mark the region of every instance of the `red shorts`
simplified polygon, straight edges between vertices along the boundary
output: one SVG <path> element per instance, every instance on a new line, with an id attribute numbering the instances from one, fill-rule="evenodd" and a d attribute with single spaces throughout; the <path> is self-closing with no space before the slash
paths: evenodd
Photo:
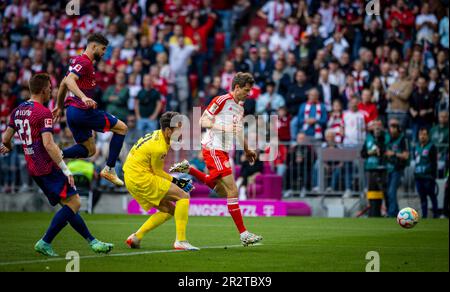
<path id="1" fill-rule="evenodd" d="M 213 179 L 218 179 L 222 177 L 225 177 L 232 174 L 232 170 L 230 162 L 228 153 L 220 150 L 202 148 L 203 157 L 209 171 L 210 177 Z"/>

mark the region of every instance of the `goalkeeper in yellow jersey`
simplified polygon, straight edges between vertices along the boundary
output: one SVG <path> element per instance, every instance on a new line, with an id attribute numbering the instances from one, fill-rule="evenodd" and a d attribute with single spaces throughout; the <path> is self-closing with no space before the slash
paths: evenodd
<path id="1" fill-rule="evenodd" d="M 125 243 L 131 248 L 139 248 L 141 241 L 146 233 L 154 229 L 171 218 L 175 216 L 176 230 L 176 240 L 174 244 L 174 248 L 180 250 L 200 250 L 192 245 L 186 240 L 186 228 L 188 220 L 189 198 L 189 193 L 193 188 L 191 181 L 186 179 L 178 179 L 171 176 L 163 170 L 164 160 L 169 149 L 172 135 L 180 133 L 181 129 L 179 126 L 175 127 L 171 127 L 171 120 L 179 114 L 175 112 L 167 112 L 162 115 L 160 121 L 161 129 L 148 134 L 138 140 L 131 150 L 123 167 L 125 182 L 127 188 L 130 193 L 143 209 L 147 211 L 154 207 L 160 211 L 154 214 L 140 227 L 138 231 L 130 235 Z"/>

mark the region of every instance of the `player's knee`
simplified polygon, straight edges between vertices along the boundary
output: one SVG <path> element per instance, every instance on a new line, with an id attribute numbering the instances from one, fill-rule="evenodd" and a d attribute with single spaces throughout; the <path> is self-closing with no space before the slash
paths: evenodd
<path id="1" fill-rule="evenodd" d="M 125 135 L 128 131 L 128 127 L 124 122 L 120 121 L 119 121 L 113 129 L 113 132 L 118 134 L 121 135 Z"/>
<path id="2" fill-rule="evenodd" d="M 77 195 L 70 198 L 69 199 L 65 204 L 66 205 L 75 213 L 76 213 L 80 210 L 81 206 L 81 201 L 78 195 Z"/>

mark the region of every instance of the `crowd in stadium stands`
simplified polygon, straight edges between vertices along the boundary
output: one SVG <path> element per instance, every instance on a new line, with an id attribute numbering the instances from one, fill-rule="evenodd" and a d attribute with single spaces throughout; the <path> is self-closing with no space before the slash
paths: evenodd
<path id="1" fill-rule="evenodd" d="M 397 121 L 409 144 L 415 145 L 420 127 L 429 128 L 432 142 L 439 146 L 448 145 L 448 119 L 449 97 L 449 13 L 447 0 L 381 0 L 379 6 L 367 7 L 364 0 L 291 0 L 236 0 L 224 1 L 202 0 L 144 0 L 81 2 L 80 16 L 69 16 L 64 13 L 65 4 L 60 1 L 12 0 L 1 3 L 0 52 L 0 122 L 3 130 L 10 111 L 28 96 L 27 81 L 33 72 L 46 71 L 51 75 L 55 96 L 58 84 L 65 73 L 69 58 L 83 52 L 87 35 L 91 32 L 104 32 L 110 42 L 106 55 L 97 65 L 96 75 L 98 87 L 96 99 L 102 107 L 129 124 L 130 130 L 126 143 L 131 146 L 140 133 L 156 129 L 158 116 L 167 109 L 188 113 L 192 106 L 205 106 L 215 96 L 224 94 L 230 89 L 232 77 L 239 71 L 252 73 L 256 82 L 245 105 L 245 114 L 269 115 L 279 114 L 279 140 L 295 146 L 280 145 L 276 166 L 280 173 L 304 171 L 294 166 L 308 159 L 312 162 L 304 175 L 313 175 L 306 183 L 310 189 L 318 185 L 314 151 L 306 145 L 323 142 L 325 147 L 345 148 L 364 144 L 374 124 L 380 121 L 386 129 L 389 121 Z M 9 190 L 21 163 L 17 152 L 2 159 L 2 179 L 2 186 Z M 445 164 L 448 148 L 438 154 L 441 177 L 445 175 Z M 63 122 L 56 131 L 63 141 L 70 141 L 70 134 Z M 98 134 L 99 149 L 95 159 L 102 157 L 102 141 L 108 141 L 108 134 Z M 345 189 L 351 189 L 351 170 L 345 175 Z M 338 172 L 332 174 L 331 189 L 339 178 Z M 334 164 L 347 169 L 353 166 Z M 293 177 L 304 177 L 301 172 Z"/>

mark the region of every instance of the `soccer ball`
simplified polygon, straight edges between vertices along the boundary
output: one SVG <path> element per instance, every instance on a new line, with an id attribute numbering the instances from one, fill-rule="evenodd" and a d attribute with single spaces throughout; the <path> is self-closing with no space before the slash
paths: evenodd
<path id="1" fill-rule="evenodd" d="M 404 228 L 408 228 L 408 229 L 413 227 L 417 224 L 419 220 L 419 216 L 418 212 L 414 209 L 409 207 L 406 207 L 399 211 L 398 215 L 397 216 L 397 221 L 400 226 Z"/>

